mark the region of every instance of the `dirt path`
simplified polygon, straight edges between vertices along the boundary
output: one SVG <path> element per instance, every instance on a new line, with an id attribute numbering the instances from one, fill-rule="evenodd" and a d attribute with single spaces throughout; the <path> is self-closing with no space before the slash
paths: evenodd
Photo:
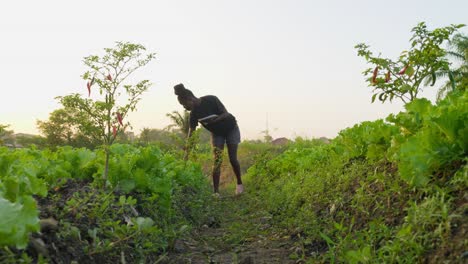
<path id="1" fill-rule="evenodd" d="M 232 196 L 232 190 L 223 190 L 219 199 L 214 198 L 212 211 L 212 215 L 206 225 L 187 236 L 176 241 L 173 251 L 158 263 L 240 263 L 244 264 L 251 263 L 298 263 L 301 261 L 293 260 L 291 256 L 297 254 L 300 248 L 292 241 L 289 236 L 271 226 L 271 217 L 259 205 L 258 198 L 251 194 L 245 193 L 240 196 Z"/>

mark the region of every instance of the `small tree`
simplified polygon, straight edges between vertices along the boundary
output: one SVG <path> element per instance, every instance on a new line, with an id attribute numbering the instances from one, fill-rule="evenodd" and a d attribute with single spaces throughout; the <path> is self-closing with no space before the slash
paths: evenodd
<path id="1" fill-rule="evenodd" d="M 448 79 L 443 86 L 439 88 L 437 95 L 437 100 L 441 100 L 450 92 L 456 90 L 460 90 L 464 89 L 468 84 L 468 36 L 460 33 L 453 36 L 453 37 L 449 42 L 448 49 L 446 57 L 455 64 L 455 68 L 453 63 L 448 71 L 443 69 L 435 73 L 437 79 L 446 79 L 448 76 Z M 424 85 L 428 85 L 432 81 L 431 78 L 427 78 Z"/>
<path id="2" fill-rule="evenodd" d="M 169 131 L 166 129 L 159 129 L 143 128 L 140 133 L 138 139 L 138 143 L 143 145 L 147 145 L 152 143 L 157 144 L 161 147 L 168 149 L 168 148 L 172 150 L 177 146 L 181 144 L 179 136 L 175 136 L 174 132 Z"/>
<path id="3" fill-rule="evenodd" d="M 45 121 L 37 120 L 37 127 L 45 137 L 47 145 L 52 148 L 62 145 L 67 145 L 75 147 L 83 147 L 94 148 L 100 144 L 101 144 L 101 140 L 98 136 L 98 128 L 91 125 L 91 122 L 87 113 L 75 110 L 74 108 L 65 107 L 53 111 L 49 115 L 49 119 Z M 84 130 L 88 128 L 95 131 Z"/>
<path id="4" fill-rule="evenodd" d="M 6 129 L 10 126 L 8 125 L 4 125 L 0 124 L 0 146 L 4 144 L 11 144 L 15 142 L 14 137 L 14 133 L 12 130 L 8 130 Z"/>
<path id="5" fill-rule="evenodd" d="M 146 53 L 145 47 L 141 45 L 124 42 L 117 42 L 115 48 L 106 48 L 103 56 L 92 55 L 84 58 L 84 62 L 90 69 L 82 75 L 83 79 L 87 81 L 88 98 L 92 95 L 96 99 L 84 98 L 79 94 L 73 94 L 58 98 L 63 106 L 74 110 L 88 117 L 84 119 L 88 121 L 80 123 L 78 129 L 91 134 L 93 138 L 99 139 L 103 146 L 105 153 L 105 168 L 102 179 L 107 180 L 109 165 L 110 147 L 116 139 L 118 131 L 124 130 L 131 125 L 128 121 L 124 121 L 128 113 L 136 110 L 137 103 L 141 100 L 141 96 L 151 85 L 148 80 L 144 80 L 132 85 L 127 83 L 126 80 L 133 72 L 149 63 L 155 57 L 155 53 Z M 122 99 L 122 92 L 124 92 L 126 97 Z M 94 91 L 99 91 L 98 96 Z M 125 104 L 120 104 L 123 100 Z"/>
<path id="6" fill-rule="evenodd" d="M 260 132 L 262 135 L 263 133 L 263 140 L 265 143 L 269 143 L 273 141 L 273 138 L 270 133 L 270 131 L 267 127 L 267 129 Z"/>
<path id="7" fill-rule="evenodd" d="M 169 117 L 172 123 L 165 128 L 169 131 L 173 130 L 172 131 L 176 130 L 182 133 L 184 140 L 188 135 L 188 134 L 190 127 L 190 112 L 185 110 L 181 113 L 177 111 L 174 111 L 170 113 L 167 113 L 166 116 Z"/>
<path id="8" fill-rule="evenodd" d="M 405 102 L 414 100 L 422 89 L 423 80 L 429 77 L 432 79 L 431 85 L 435 84 L 437 71 L 449 69 L 449 63 L 445 57 L 446 51 L 441 47 L 442 43 L 448 40 L 453 33 L 465 25 L 453 25 L 428 31 L 426 23 L 422 22 L 412 29 L 413 35 L 410 40 L 412 48 L 408 51 L 403 51 L 400 56 L 396 61 L 376 56 L 369 50 L 369 46 L 363 43 L 354 46 L 358 51 L 358 56 L 364 57 L 368 63 L 374 67 L 366 69 L 363 73 L 373 90 L 372 103 L 377 99 L 383 102 L 387 100 L 391 101 L 395 98 L 398 98 Z"/>

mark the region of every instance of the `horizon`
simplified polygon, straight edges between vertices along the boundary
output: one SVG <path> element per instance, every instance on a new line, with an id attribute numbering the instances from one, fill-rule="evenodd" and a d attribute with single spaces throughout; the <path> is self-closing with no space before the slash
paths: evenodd
<path id="1" fill-rule="evenodd" d="M 171 123 L 165 113 L 183 110 L 173 93 L 173 85 L 183 83 L 197 96 L 216 95 L 238 120 L 243 140 L 263 138 L 262 131 L 268 129 L 272 138 L 334 138 L 341 130 L 361 122 L 380 119 L 403 110 L 402 102 L 371 104 L 371 91 L 361 73 L 368 67 L 363 59 L 357 56 L 354 45 L 365 42 L 375 54 L 382 53 L 382 57 L 395 58 L 410 45 L 411 29 L 419 22 L 426 22 L 429 29 L 456 24 L 466 24 L 467 1 L 451 1 L 442 5 L 434 0 L 406 2 L 399 0 L 391 5 L 369 1 L 344 2 L 335 0 L 324 3 L 312 3 L 308 1 L 240 1 L 235 3 L 224 1 L 183 1 L 161 2 L 136 1 L 129 5 L 122 1 L 111 1 L 68 3 L 57 1 L 42 1 L 10 2 L 3 5 L 0 21 L 0 32 L 4 38 L 0 51 L 0 69 L 4 77 L 2 83 L 4 94 L 0 110 L 0 123 L 16 133 L 37 134 L 36 120 L 47 120 L 50 112 L 60 107 L 54 97 L 75 93 L 86 94 L 86 83 L 80 78 L 86 69 L 82 61 L 85 56 L 103 53 L 104 48 L 113 47 L 116 41 L 127 41 L 144 45 L 148 51 L 156 53 L 156 59 L 133 74 L 133 80 L 147 79 L 154 84 L 142 97 L 136 111 L 128 116 L 137 136 L 143 128 L 162 129 Z M 421 96 L 434 101 L 437 86 L 425 89 Z M 464 27 L 459 32 L 467 34 L 468 28 Z"/>

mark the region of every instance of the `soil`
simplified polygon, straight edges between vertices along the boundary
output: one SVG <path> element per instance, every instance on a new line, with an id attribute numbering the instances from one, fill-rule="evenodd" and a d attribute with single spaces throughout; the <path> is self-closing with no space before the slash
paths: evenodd
<path id="1" fill-rule="evenodd" d="M 61 239 L 57 237 L 56 232 L 61 227 L 58 221 L 63 220 L 71 220 L 69 219 L 60 219 L 56 212 L 62 211 L 67 201 L 72 197 L 74 193 L 91 191 L 88 181 L 68 179 L 66 183 L 58 188 L 50 190 L 46 198 L 36 197 L 40 213 L 39 217 L 42 221 L 46 220 L 56 222 L 58 226 L 51 228 L 45 228 L 41 227 L 41 232 L 32 235 L 30 246 L 28 248 L 28 254 L 36 260 L 38 252 L 45 253 L 51 263 L 93 263 L 96 259 L 92 258 L 84 253 L 83 248 L 86 245 L 78 239 Z M 88 224 L 84 219 L 78 226 L 85 230 Z M 53 199 L 50 197 L 56 197 Z"/>
<path id="2" fill-rule="evenodd" d="M 169 253 L 162 257 L 159 263 L 237 263 L 247 264 L 252 263 L 258 264 L 263 263 L 302 263 L 295 256 L 300 255 L 301 246 L 283 231 L 273 227 L 271 223 L 271 216 L 259 207 L 254 196 L 247 193 L 237 196 L 231 195 L 234 191 L 226 190 L 221 193 L 221 198 L 214 198 L 214 207 L 213 214 L 209 219 L 206 224 L 176 241 Z"/>

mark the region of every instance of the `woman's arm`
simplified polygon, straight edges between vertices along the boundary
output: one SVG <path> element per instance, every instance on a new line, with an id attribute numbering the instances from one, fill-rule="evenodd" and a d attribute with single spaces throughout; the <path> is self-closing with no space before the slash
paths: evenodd
<path id="1" fill-rule="evenodd" d="M 228 112 L 224 112 L 226 113 L 221 113 L 223 114 L 219 115 L 215 118 L 209 123 L 214 123 L 219 122 L 223 120 L 229 116 L 230 114 Z"/>

